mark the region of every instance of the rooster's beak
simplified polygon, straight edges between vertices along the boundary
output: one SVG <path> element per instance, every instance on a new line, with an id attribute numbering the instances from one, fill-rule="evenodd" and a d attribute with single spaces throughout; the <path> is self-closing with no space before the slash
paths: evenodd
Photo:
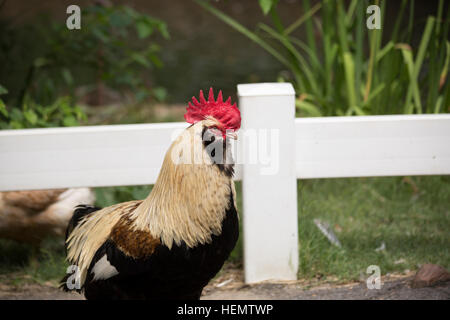
<path id="1" fill-rule="evenodd" d="M 227 137 L 232 139 L 237 140 L 238 136 L 237 133 L 233 132 L 227 132 L 226 135 Z"/>

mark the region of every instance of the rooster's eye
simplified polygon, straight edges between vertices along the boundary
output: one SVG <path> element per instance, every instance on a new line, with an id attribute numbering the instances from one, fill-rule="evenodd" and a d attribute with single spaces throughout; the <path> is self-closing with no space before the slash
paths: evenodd
<path id="1" fill-rule="evenodd" d="M 205 135 L 204 133 L 204 139 L 206 138 L 210 141 L 215 141 L 210 139 L 213 137 L 221 137 L 222 135 L 222 134 L 221 130 L 216 127 L 208 127 L 205 133 L 207 134 Z"/>

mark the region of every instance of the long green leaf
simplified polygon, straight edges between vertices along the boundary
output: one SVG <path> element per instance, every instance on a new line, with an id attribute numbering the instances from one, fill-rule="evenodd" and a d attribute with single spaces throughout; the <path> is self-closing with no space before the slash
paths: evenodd
<path id="1" fill-rule="evenodd" d="M 310 15 L 308 19 L 306 19 L 305 25 L 307 40 L 308 43 L 310 48 L 317 54 L 317 49 L 315 41 L 314 29 L 313 24 L 312 15 Z M 308 12 L 310 11 L 312 12 L 309 0 L 304 0 L 303 2 L 305 10 Z"/>
<path id="2" fill-rule="evenodd" d="M 398 46 L 401 50 L 404 61 L 407 67 L 408 72 L 410 80 L 410 84 L 415 87 L 414 91 L 416 92 L 418 91 L 417 84 L 413 79 L 414 79 L 414 61 L 412 51 L 409 47 L 410 46 Z M 405 106 L 404 114 L 405 113 L 409 114 L 413 113 L 414 106 L 413 106 L 412 102 L 409 101 L 411 99 L 411 95 L 413 91 L 409 92 L 408 90 L 407 99 L 409 102 L 409 104 Z M 419 98 L 419 102 L 420 104 L 420 100 Z"/>
<path id="3" fill-rule="evenodd" d="M 356 90 L 357 90 L 361 87 L 361 83 L 363 75 L 363 70 L 364 64 L 363 66 L 364 42 L 364 36 L 366 28 L 365 23 L 365 6 L 363 1 L 359 1 L 355 9 L 356 11 L 356 22 L 355 29 L 356 27 L 355 58 L 355 86 Z M 360 95 L 357 91 L 356 94 L 356 103 L 361 105 L 361 100 Z"/>
<path id="4" fill-rule="evenodd" d="M 447 77 L 448 72 L 449 68 L 450 56 L 450 42 L 448 41 L 446 41 L 446 55 L 445 62 L 440 75 L 440 79 L 439 88 L 442 87 Z"/>
<path id="5" fill-rule="evenodd" d="M 290 37 L 290 41 L 301 49 L 307 54 L 312 66 L 314 66 L 314 71 L 315 75 L 320 74 L 324 77 L 326 76 L 325 71 L 323 65 L 319 60 L 319 57 L 307 44 L 300 40 L 292 37 Z"/>
<path id="6" fill-rule="evenodd" d="M 380 83 L 376 88 L 372 90 L 367 100 L 366 102 L 365 100 L 364 106 L 368 106 L 370 104 L 371 100 L 378 96 L 378 94 L 379 94 L 383 91 L 386 86 L 384 83 Z"/>
<path id="7" fill-rule="evenodd" d="M 399 15 L 396 19 L 395 25 L 392 34 L 391 41 L 395 43 L 397 40 L 398 31 L 400 26 L 401 21 L 403 20 L 403 16 L 405 11 L 405 7 L 407 2 L 407 0 L 402 0 L 402 3 L 399 11 Z"/>
<path id="8" fill-rule="evenodd" d="M 355 76 L 355 69 L 353 57 L 349 49 L 347 41 L 347 35 L 345 23 L 345 18 L 342 0 L 337 2 L 338 8 L 337 26 L 340 45 L 341 45 L 342 57 L 344 65 L 345 78 L 347 87 L 348 103 L 348 107 L 350 108 L 356 105 Z"/>
<path id="9" fill-rule="evenodd" d="M 364 101 L 367 101 L 371 88 L 373 79 L 373 75 L 375 67 L 375 58 L 377 51 L 378 41 L 377 37 L 378 39 L 379 30 L 375 29 L 369 31 L 370 37 L 370 50 L 369 63 L 366 83 L 364 97 Z M 378 5 L 379 3 L 377 0 L 376 4 Z"/>
<path id="10" fill-rule="evenodd" d="M 358 3 L 361 3 L 361 0 L 352 0 L 347 11 L 345 18 L 345 22 L 347 27 L 350 27 L 351 25 L 355 10 L 356 11 L 357 11 L 356 9 L 358 5 Z"/>
<path id="11" fill-rule="evenodd" d="M 325 72 L 327 76 L 325 79 L 325 94 L 327 98 L 331 97 L 333 88 L 332 87 L 332 68 L 335 55 L 333 55 L 333 47 L 332 40 L 334 29 L 330 23 L 333 19 L 332 5 L 335 5 L 335 3 L 328 0 L 324 0 L 323 4 L 322 17 L 322 34 L 323 44 Z"/>
<path id="12" fill-rule="evenodd" d="M 378 61 L 379 61 L 391 51 L 395 46 L 394 42 L 390 41 L 382 48 L 384 49 L 379 50 L 376 55 L 375 60 Z"/>
<path id="13" fill-rule="evenodd" d="M 317 117 L 319 117 L 323 116 L 319 109 L 314 104 L 307 102 L 303 100 L 302 101 L 297 99 L 295 102 L 296 106 L 298 109 L 303 111 L 309 115 Z"/>
<path id="14" fill-rule="evenodd" d="M 288 35 L 298 28 L 299 27 L 306 21 L 310 20 L 310 19 L 322 6 L 322 4 L 321 3 L 317 3 L 314 7 L 306 11 L 304 15 L 303 15 L 295 21 L 285 29 L 285 34 Z"/>
<path id="15" fill-rule="evenodd" d="M 444 98 L 443 100 L 443 96 L 439 96 L 436 103 L 434 111 L 434 113 L 440 113 L 441 108 Z"/>
<path id="16" fill-rule="evenodd" d="M 315 94 L 320 94 L 316 80 L 313 73 L 308 65 L 306 61 L 294 46 L 287 40 L 285 36 L 281 35 L 274 30 L 268 26 L 264 24 L 259 24 L 260 28 L 281 42 L 289 51 L 299 62 L 301 66 L 301 69 L 305 74 L 311 86 L 312 90 Z"/>
<path id="17" fill-rule="evenodd" d="M 233 28 L 253 41 L 259 45 L 263 48 L 273 56 L 281 63 L 290 68 L 290 63 L 280 54 L 279 54 L 277 50 L 273 48 L 256 34 L 248 29 L 238 22 L 227 15 L 218 10 L 212 6 L 207 2 L 203 0 L 193 0 L 198 4 L 216 16 L 221 20 L 229 25 Z"/>
<path id="18" fill-rule="evenodd" d="M 412 113 L 412 105 L 410 101 L 412 96 L 414 97 L 416 108 L 418 113 L 422 113 L 422 108 L 420 98 L 419 88 L 417 83 L 417 79 L 424 59 L 427 46 L 430 38 L 434 23 L 435 19 L 432 17 L 428 17 L 427 21 L 423 35 L 420 43 L 419 48 L 416 59 L 415 59 L 413 72 L 410 78 L 410 84 L 409 84 L 405 102 L 404 107 L 404 113 Z"/>

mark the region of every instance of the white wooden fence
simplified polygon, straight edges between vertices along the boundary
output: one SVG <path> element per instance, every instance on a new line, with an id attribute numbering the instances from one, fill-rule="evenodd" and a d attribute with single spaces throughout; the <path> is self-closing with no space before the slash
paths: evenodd
<path id="1" fill-rule="evenodd" d="M 302 118 L 295 119 L 294 90 L 289 83 L 238 84 L 239 106 L 242 113 L 242 128 L 237 149 L 237 181 L 242 179 L 243 191 L 243 224 L 245 279 L 249 283 L 272 279 L 281 280 L 296 279 L 298 264 L 298 231 L 296 179 L 336 177 L 388 176 L 399 175 L 450 175 L 450 114 L 429 115 Z M 164 155 L 176 132 L 185 128 L 187 123 L 120 125 L 0 131 L 0 191 L 76 187 L 85 187 L 153 184 L 156 180 Z M 267 173 L 267 163 L 247 161 L 254 151 L 246 133 L 252 130 L 262 136 L 264 130 L 276 138 L 272 154 L 276 163 L 275 173 Z"/>

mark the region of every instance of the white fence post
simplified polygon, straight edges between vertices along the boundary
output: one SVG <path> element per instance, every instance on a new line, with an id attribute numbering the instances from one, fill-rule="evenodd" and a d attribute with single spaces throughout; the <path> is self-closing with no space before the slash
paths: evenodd
<path id="1" fill-rule="evenodd" d="M 243 221 L 245 281 L 250 283 L 272 279 L 277 280 L 296 280 L 298 267 L 298 233 L 297 194 L 295 164 L 295 93 L 291 83 L 262 83 L 258 84 L 244 84 L 238 85 L 239 106 L 241 110 L 242 117 L 241 150 L 242 155 Z"/>

